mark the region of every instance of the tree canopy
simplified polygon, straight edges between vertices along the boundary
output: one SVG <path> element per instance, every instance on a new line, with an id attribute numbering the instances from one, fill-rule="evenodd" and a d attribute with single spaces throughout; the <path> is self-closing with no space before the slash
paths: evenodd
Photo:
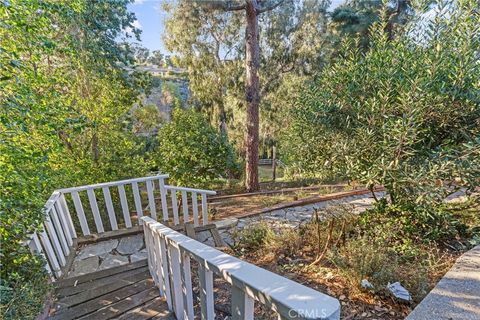
<path id="1" fill-rule="evenodd" d="M 1 224 L 0 231 L 1 243 L 1 270 L 2 286 L 18 288 L 10 300 L 27 304 L 43 297 L 22 298 L 22 292 L 31 292 L 27 288 L 41 273 L 37 263 L 22 244 L 28 235 L 38 227 L 43 220 L 42 208 L 49 195 L 55 188 L 117 178 L 130 174 L 142 174 L 149 167 L 146 158 L 139 153 L 142 142 L 132 134 L 128 114 L 139 93 L 143 92 L 150 82 L 148 76 L 128 68 L 133 58 L 130 46 L 121 40 L 140 33 L 133 25 L 134 15 L 127 10 L 127 0 L 87 1 L 14 1 L 5 1 L 0 4 L 0 63 L 1 67 L 0 156 L 0 187 L 2 196 L 0 200 Z M 19 307 L 7 300 L 7 315 L 18 318 L 28 318 L 29 307 Z"/>

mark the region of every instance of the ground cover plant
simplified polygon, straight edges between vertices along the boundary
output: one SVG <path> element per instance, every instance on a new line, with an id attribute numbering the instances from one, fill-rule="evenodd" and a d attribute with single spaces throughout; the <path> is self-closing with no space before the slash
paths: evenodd
<path id="1" fill-rule="evenodd" d="M 351 213 L 351 208 L 344 206 L 331 207 L 317 213 L 310 222 L 294 230 L 288 227 L 273 230 L 268 221 L 262 221 L 248 226 L 235 236 L 237 242 L 233 248 L 234 253 L 242 258 L 316 289 L 339 298 L 342 304 L 342 317 L 374 319 L 403 319 L 425 296 L 464 251 L 480 243 L 480 218 L 476 214 L 480 208 L 475 198 L 464 202 L 444 205 L 444 209 L 450 213 L 450 219 L 441 230 L 445 237 L 433 239 L 424 236 L 417 224 L 424 224 L 420 221 L 412 221 L 411 216 L 402 211 L 391 210 L 385 214 L 382 200 L 373 208 L 358 215 Z M 387 289 L 387 285 L 399 281 L 411 294 L 413 301 L 409 303 L 395 299 Z M 362 287 L 362 280 L 368 280 L 372 287 L 367 288 Z"/>

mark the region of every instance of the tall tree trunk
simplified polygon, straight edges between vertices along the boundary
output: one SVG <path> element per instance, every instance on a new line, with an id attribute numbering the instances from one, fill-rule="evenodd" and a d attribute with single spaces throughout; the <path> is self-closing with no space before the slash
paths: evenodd
<path id="1" fill-rule="evenodd" d="M 259 56 L 259 37 L 257 11 L 257 0 L 247 0 L 246 4 L 246 92 L 247 112 L 245 141 L 246 155 L 246 174 L 245 187 L 248 192 L 252 192 L 259 189 L 258 172 L 259 125 L 259 110 L 260 96 L 259 73 L 259 67 L 260 63 Z"/>
<path id="2" fill-rule="evenodd" d="M 221 100 L 220 98 L 218 102 L 217 101 L 218 117 L 217 115 L 220 133 L 225 136 L 227 136 L 227 116 L 223 99 L 222 93 L 220 93 Z"/>
<path id="3" fill-rule="evenodd" d="M 227 136 L 227 124 L 226 113 L 222 102 L 222 106 L 220 110 L 220 114 L 219 119 L 220 117 L 220 122 L 219 126 L 220 128 L 220 133 L 225 136 Z"/>

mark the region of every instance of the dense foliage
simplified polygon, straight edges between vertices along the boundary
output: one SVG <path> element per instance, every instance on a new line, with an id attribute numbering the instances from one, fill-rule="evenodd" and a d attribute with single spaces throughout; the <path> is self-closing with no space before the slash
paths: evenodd
<path id="1" fill-rule="evenodd" d="M 366 52 L 360 49 L 358 42 L 345 41 L 341 59 L 327 68 L 302 95 L 291 112 L 292 121 L 284 140 L 283 152 L 297 172 L 309 175 L 338 175 L 364 183 L 368 186 L 381 185 L 386 187 L 393 203 L 426 206 L 440 202 L 454 186 L 463 186 L 471 190 L 480 184 L 480 70 L 478 54 L 480 48 L 478 7 L 475 1 L 466 0 L 440 7 L 431 19 L 425 19 L 422 10 L 416 13 L 417 18 L 409 24 L 393 40 L 388 36 L 386 13 L 370 30 L 371 49 Z"/>
<path id="2" fill-rule="evenodd" d="M 0 5 L 0 55 L 1 77 L 0 150 L 0 216 L 2 312 L 6 318 L 33 318 L 43 295 L 34 290 L 40 288 L 42 269 L 21 243 L 43 220 L 42 207 L 54 188 L 111 179 L 140 174 L 148 168 L 143 155 L 138 154 L 142 143 L 132 134 L 128 121 L 128 113 L 139 94 L 148 83 L 149 78 L 134 71 L 127 72 L 125 67 L 131 62 L 128 46 L 120 44 L 118 40 L 127 36 L 125 30 L 138 34 L 133 26 L 134 16 L 126 10 L 127 1 L 102 1 L 101 5 L 93 1 L 31 1 L 3 1 Z M 37 300 L 23 300 L 37 295 Z"/>
<path id="3" fill-rule="evenodd" d="M 159 169 L 170 174 L 170 179 L 181 185 L 188 186 L 206 186 L 215 179 L 238 175 L 239 169 L 235 154 L 226 137 L 214 129 L 203 115 L 194 111 L 193 109 L 183 110 L 176 107 L 173 111 L 171 122 L 162 127 L 159 131 L 159 145 L 156 159 Z"/>

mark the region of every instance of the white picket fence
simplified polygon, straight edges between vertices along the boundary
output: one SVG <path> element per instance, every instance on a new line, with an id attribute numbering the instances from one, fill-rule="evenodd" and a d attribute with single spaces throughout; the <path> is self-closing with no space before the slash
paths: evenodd
<path id="1" fill-rule="evenodd" d="M 142 224 L 141 217 L 148 215 L 154 219 L 158 219 L 156 199 L 160 199 L 160 204 L 163 221 L 169 221 L 175 225 L 185 222 L 192 221 L 196 226 L 208 224 L 208 217 L 207 196 L 217 194 L 213 191 L 172 186 L 164 184 L 169 175 L 157 175 L 153 176 L 89 185 L 55 190 L 44 207 L 45 217 L 43 229 L 33 234 L 27 244 L 33 253 L 38 253 L 44 256 L 47 262 L 45 268 L 55 278 L 62 276 L 62 270 L 73 247 L 74 240 L 80 235 L 87 236 L 92 234 L 93 226 L 98 234 L 110 231 L 132 228 L 134 224 Z M 142 203 L 142 189 L 146 190 L 148 206 L 144 212 L 144 200 Z M 181 198 L 182 217 L 179 216 L 179 201 L 177 194 Z M 135 210 L 137 221 L 132 221 L 131 208 Z M 127 190 L 133 199 L 133 204 L 128 201 Z M 100 207 L 97 197 L 104 196 Z M 118 201 L 113 201 L 113 195 L 118 195 Z M 169 203 L 172 213 L 169 212 Z"/>
<path id="2" fill-rule="evenodd" d="M 148 257 L 148 264 L 152 277 L 159 289 L 160 295 L 164 297 L 170 310 L 174 312 L 177 320 L 194 319 L 194 304 L 192 286 L 192 279 L 191 258 L 197 262 L 199 283 L 201 319 L 215 319 L 214 305 L 213 275 L 216 274 L 231 285 L 231 303 L 232 319 L 253 319 L 255 302 L 261 303 L 276 313 L 279 319 L 340 319 L 340 305 L 338 300 L 329 296 L 246 262 L 231 256 L 188 237 L 148 217 L 142 217 Z"/>

